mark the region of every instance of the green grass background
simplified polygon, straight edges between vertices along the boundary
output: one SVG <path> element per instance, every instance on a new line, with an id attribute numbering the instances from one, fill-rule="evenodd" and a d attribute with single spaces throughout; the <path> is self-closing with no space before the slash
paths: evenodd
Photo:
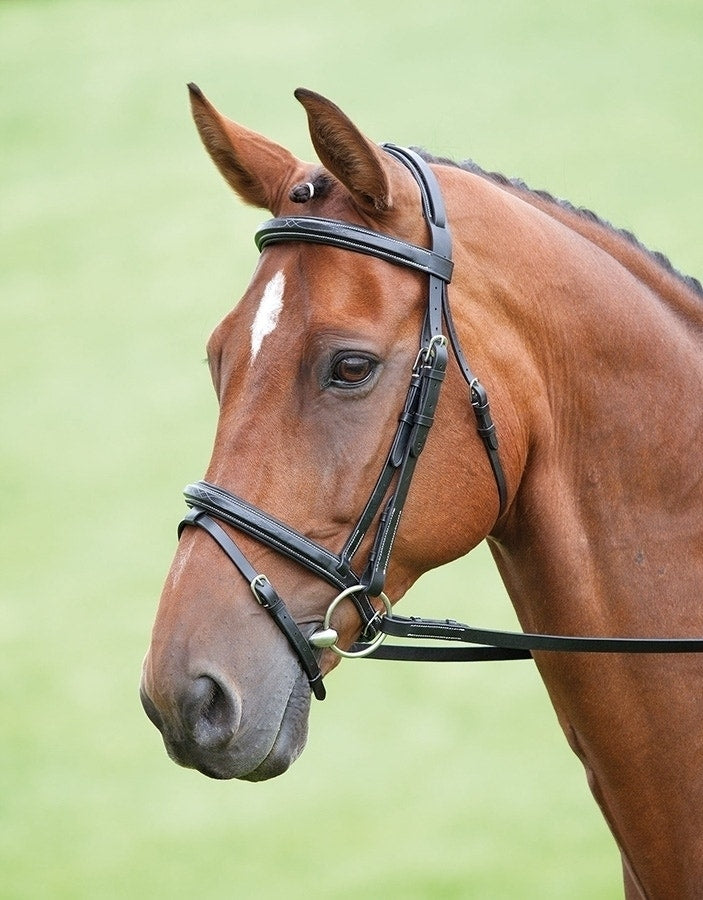
<path id="1" fill-rule="evenodd" d="M 621 896 L 618 855 L 557 724 L 531 663 L 438 666 L 347 661 L 329 680 L 329 700 L 313 706 L 309 748 L 288 774 L 267 784 L 216 783 L 170 764 L 137 699 L 139 673 L 161 584 L 173 552 L 183 484 L 203 474 L 217 413 L 203 360 L 206 335 L 241 294 L 256 261 L 251 232 L 264 215 L 238 205 L 202 151 L 187 111 L 185 83 L 194 79 L 225 112 L 311 159 L 303 112 L 291 95 L 297 85 L 331 96 L 375 139 L 423 145 L 438 153 L 467 157 L 592 208 L 669 255 L 683 271 L 703 275 L 700 233 L 703 45 L 701 0 L 444 2 L 438 3 L 202 0 L 179 4 L 166 0 L 1 0 L 0 5 L 0 221 L 2 569 L 0 623 L 0 898 L 236 897 L 545 898 L 611 898 Z M 484 547 L 469 559 L 423 579 L 403 603 L 404 612 L 455 615 L 484 625 L 513 626 L 514 617 Z"/>

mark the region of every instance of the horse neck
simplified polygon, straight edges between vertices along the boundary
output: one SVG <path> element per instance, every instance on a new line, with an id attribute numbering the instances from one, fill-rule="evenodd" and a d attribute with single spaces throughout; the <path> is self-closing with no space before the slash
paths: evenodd
<path id="1" fill-rule="evenodd" d="M 550 207 L 483 184 L 465 207 L 456 271 L 466 300 L 461 304 L 466 342 L 486 350 L 477 365 L 497 403 L 496 419 L 505 455 L 522 439 L 521 464 L 510 510 L 491 537 L 492 550 L 524 630 L 580 635 L 687 636 L 703 634 L 703 459 L 701 454 L 703 375 L 701 298 L 624 238 Z M 564 731 L 588 773 L 589 781 L 643 897 L 695 897 L 703 881 L 703 847 L 700 838 L 703 780 L 699 778 L 701 743 L 698 739 L 703 681 L 699 658 L 536 653 L 536 661 Z"/>
<path id="2" fill-rule="evenodd" d="M 674 571 L 683 554 L 696 558 L 701 544 L 700 506 L 703 481 L 698 444 L 703 425 L 700 398 L 703 391 L 703 356 L 699 340 L 703 326 L 703 300 L 677 276 L 657 263 L 647 252 L 615 231 L 543 199 L 477 179 L 469 203 L 464 195 L 462 228 L 454 228 L 459 273 L 464 265 L 465 324 L 471 345 L 486 346 L 486 335 L 495 335 L 478 371 L 491 373 L 499 399 L 498 424 L 508 456 L 516 435 L 522 436 L 519 483 L 510 512 L 494 533 L 500 565 L 524 627 L 539 629 L 608 629 L 633 627 L 642 602 L 659 600 L 661 578 L 667 573 L 677 581 L 690 577 L 691 565 Z M 553 602 L 556 597 L 569 596 L 571 603 Z"/>
<path id="3" fill-rule="evenodd" d="M 650 289 L 659 298 L 699 327 L 703 326 L 703 291 L 698 281 L 680 275 L 662 254 L 649 252 L 632 234 L 614 228 L 586 209 L 580 210 L 539 193 L 510 186 L 504 188 L 584 238 L 601 249 Z"/>

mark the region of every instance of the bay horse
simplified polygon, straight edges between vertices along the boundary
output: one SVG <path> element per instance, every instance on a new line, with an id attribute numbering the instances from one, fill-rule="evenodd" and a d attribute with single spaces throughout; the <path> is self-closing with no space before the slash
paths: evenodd
<path id="1" fill-rule="evenodd" d="M 703 292 L 700 284 L 596 216 L 497 175 L 369 140 L 337 106 L 314 92 L 298 89 L 320 165 L 302 162 L 285 148 L 223 117 L 193 84 L 189 87 L 197 131 L 216 166 L 242 200 L 274 214 L 256 235 L 261 254 L 249 288 L 208 340 L 208 360 L 221 411 L 206 479 L 186 489 L 189 511 L 159 605 L 142 677 L 141 700 L 173 759 L 215 778 L 266 779 L 284 772 L 304 748 L 311 696 L 324 697 L 323 679 L 347 652 L 373 652 L 386 623 L 405 623 L 403 634 L 422 631 L 428 621 L 396 618 L 391 607 L 423 572 L 464 555 L 486 537 L 524 632 L 606 639 L 601 652 L 527 642 L 568 741 L 584 765 L 589 784 L 622 853 L 626 897 L 703 898 L 703 665 L 693 645 L 703 634 L 703 353 Z M 682 639 L 677 653 L 649 653 L 651 637 Z M 642 652 L 612 652 L 611 636 L 643 640 Z M 431 637 L 454 638 L 450 621 L 427 626 Z"/>

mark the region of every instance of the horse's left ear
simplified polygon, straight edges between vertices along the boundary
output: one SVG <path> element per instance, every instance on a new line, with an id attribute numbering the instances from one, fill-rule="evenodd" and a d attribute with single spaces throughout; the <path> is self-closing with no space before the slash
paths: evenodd
<path id="1" fill-rule="evenodd" d="M 285 148 L 255 132 L 245 128 L 222 115 L 207 99 L 197 85 L 189 84 L 192 114 L 203 144 L 222 175 L 244 202 L 276 213 L 282 198 L 295 181 L 296 173 L 304 170 L 303 164 Z"/>
<path id="2" fill-rule="evenodd" d="M 393 183 L 398 172 L 395 163 L 375 144 L 366 138 L 353 123 L 335 104 L 318 94 L 307 89 L 299 88 L 293 93 L 306 110 L 313 145 L 321 162 L 350 192 L 355 202 L 365 211 L 373 214 L 390 210 L 393 204 Z"/>

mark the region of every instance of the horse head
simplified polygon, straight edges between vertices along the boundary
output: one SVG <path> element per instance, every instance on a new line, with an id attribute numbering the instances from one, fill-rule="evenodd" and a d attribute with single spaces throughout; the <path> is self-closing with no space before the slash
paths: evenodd
<path id="1" fill-rule="evenodd" d="M 208 360 L 220 408 L 213 454 L 204 480 L 290 527 L 297 535 L 340 555 L 372 492 L 407 401 L 408 381 L 416 370 L 427 303 L 427 276 L 413 268 L 389 264 L 385 258 L 309 241 L 285 241 L 266 246 L 244 297 L 216 328 L 208 343 Z M 238 577 L 220 546 L 199 528 L 184 528 L 162 595 L 142 676 L 142 701 L 174 760 L 217 778 L 267 779 L 284 771 L 304 748 L 311 693 L 308 679 L 285 637 L 253 596 L 246 579 Z M 192 110 L 203 144 L 225 179 L 244 202 L 270 211 L 279 220 L 329 219 L 421 249 L 431 242 L 420 187 L 406 165 L 367 139 L 336 105 L 309 90 L 295 92 L 307 113 L 312 142 L 322 166 L 302 162 L 283 147 L 225 118 L 191 85 Z M 498 517 L 499 499 L 488 459 L 478 435 L 459 366 L 451 356 L 438 412 L 438 427 L 430 433 L 405 505 L 384 577 L 384 590 L 395 602 L 423 572 L 466 553 L 490 531 Z M 304 639 L 318 631 L 335 592 L 326 581 L 282 553 L 225 523 L 223 542 L 233 535 L 247 560 L 274 586 Z M 338 604 L 332 621 L 341 648 L 352 645 L 362 628 L 353 603 Z M 354 550 L 354 569 L 365 569 L 382 511 L 379 507 Z M 340 657 L 319 647 L 315 652 L 323 676 L 333 668 Z M 440 176 L 450 181 L 454 174 L 446 168 Z"/>
<path id="2" fill-rule="evenodd" d="M 209 339 L 208 357 L 221 412 L 206 480 L 185 489 L 189 511 L 160 602 L 142 677 L 142 701 L 174 760 L 217 778 L 266 779 L 286 770 L 305 745 L 311 692 L 323 697 L 322 679 L 361 634 L 364 646 L 401 620 L 388 609 L 424 571 L 464 554 L 487 536 L 522 628 L 556 711 L 622 850 L 629 896 L 698 897 L 703 878 L 701 747 L 701 634 L 703 435 L 700 284 L 596 216 L 468 163 L 458 166 L 371 141 L 332 103 L 309 91 L 298 91 L 321 165 L 305 164 L 278 145 L 229 121 L 192 87 L 194 120 L 213 160 L 240 198 L 274 214 L 257 232 L 260 260 L 246 294 Z"/>

